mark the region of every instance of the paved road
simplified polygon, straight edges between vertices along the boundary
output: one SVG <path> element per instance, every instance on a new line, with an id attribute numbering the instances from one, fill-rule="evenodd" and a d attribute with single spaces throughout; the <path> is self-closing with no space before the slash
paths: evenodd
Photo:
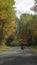
<path id="1" fill-rule="evenodd" d="M 10 49 L 6 51 L 0 52 L 0 65 L 37 65 L 37 60 L 35 56 L 32 51 L 32 49 L 28 48 L 26 48 L 23 50 L 22 51 L 20 47 L 16 47 L 14 48 L 10 48 Z"/>

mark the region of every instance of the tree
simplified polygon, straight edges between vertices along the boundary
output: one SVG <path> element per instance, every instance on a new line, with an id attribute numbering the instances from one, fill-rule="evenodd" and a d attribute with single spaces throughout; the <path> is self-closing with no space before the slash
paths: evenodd
<path id="1" fill-rule="evenodd" d="M 17 20 L 17 24 L 18 22 L 17 27 L 18 37 L 21 39 L 23 39 L 23 41 L 27 42 L 27 41 L 28 36 L 27 38 L 29 30 L 30 29 L 29 24 L 31 20 L 32 22 L 32 18 L 33 16 L 29 14 L 22 14 L 19 20 Z"/>
<path id="2" fill-rule="evenodd" d="M 35 1 L 34 6 L 30 9 L 34 11 L 35 15 L 35 21 L 37 21 L 37 0 L 33 0 Z"/>
<path id="3" fill-rule="evenodd" d="M 32 9 L 35 13 L 36 16 L 37 14 L 37 0 L 33 0 L 35 1 L 34 5 Z"/>
<path id="4" fill-rule="evenodd" d="M 37 33 L 36 35 L 37 27 L 37 0 L 33 0 L 35 1 L 34 6 L 30 9 L 33 10 L 35 14 L 34 13 L 33 21 L 33 25 L 32 23 L 33 27 L 32 25 L 33 29 L 32 27 L 33 31 L 33 37 L 35 41 L 35 44 L 37 44 Z"/>
<path id="5" fill-rule="evenodd" d="M 3 40 L 4 42 L 5 36 L 4 35 L 5 29 L 8 30 L 9 29 L 8 25 L 9 27 L 9 23 L 10 25 L 12 21 L 15 21 L 15 13 L 13 5 L 14 5 L 14 0 L 0 0 L 0 44 L 1 44 Z M 8 33 L 9 33 L 9 32 L 8 31 Z"/>
<path id="6" fill-rule="evenodd" d="M 30 29 L 28 32 L 28 40 L 27 41 L 29 46 L 33 45 L 32 44 L 32 31 Z"/>

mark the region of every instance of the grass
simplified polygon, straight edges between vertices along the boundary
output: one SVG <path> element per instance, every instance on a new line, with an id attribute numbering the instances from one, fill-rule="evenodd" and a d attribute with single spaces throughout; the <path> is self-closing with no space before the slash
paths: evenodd
<path id="1" fill-rule="evenodd" d="M 34 52 L 37 57 L 37 46 L 31 46 L 31 47 L 33 51 L 33 54 Z"/>
<path id="2" fill-rule="evenodd" d="M 37 46 L 31 46 L 31 48 L 36 49 L 37 49 Z"/>

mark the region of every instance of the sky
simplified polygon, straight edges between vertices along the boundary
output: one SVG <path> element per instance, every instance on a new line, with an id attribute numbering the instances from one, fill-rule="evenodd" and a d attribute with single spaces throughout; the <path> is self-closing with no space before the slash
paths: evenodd
<path id="1" fill-rule="evenodd" d="M 34 5 L 34 0 L 15 0 L 16 3 L 15 4 L 16 9 L 15 7 L 16 12 L 16 16 L 19 17 L 20 17 L 21 14 L 26 13 L 34 14 L 34 12 L 29 9 L 32 8 Z"/>

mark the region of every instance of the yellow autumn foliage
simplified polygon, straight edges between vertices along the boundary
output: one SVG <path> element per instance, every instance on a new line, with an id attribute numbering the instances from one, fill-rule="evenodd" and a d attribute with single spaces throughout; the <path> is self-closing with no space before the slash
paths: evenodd
<path id="1" fill-rule="evenodd" d="M 0 0 L 0 33 L 2 31 L 1 35 L 2 39 L 0 43 L 2 42 L 2 40 L 6 39 L 11 35 L 13 35 L 16 31 L 16 26 L 15 22 L 16 18 L 14 8 L 12 7 L 14 3 L 14 0 Z M 14 23 L 13 24 L 13 22 L 14 22 Z"/>
<path id="2" fill-rule="evenodd" d="M 1 10 L 0 13 L 0 17 L 1 19 L 5 19 L 8 18 L 7 13 L 5 10 Z"/>

